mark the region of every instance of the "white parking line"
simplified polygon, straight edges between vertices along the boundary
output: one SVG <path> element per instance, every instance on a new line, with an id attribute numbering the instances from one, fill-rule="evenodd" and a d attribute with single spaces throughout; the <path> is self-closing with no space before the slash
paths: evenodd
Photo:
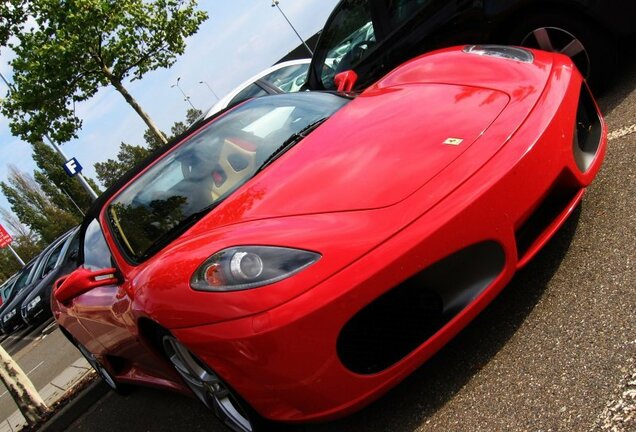
<path id="1" fill-rule="evenodd" d="M 45 361 L 41 361 L 40 363 L 33 368 L 28 372 L 25 374 L 28 376 L 42 365 Z"/>
<path id="2" fill-rule="evenodd" d="M 620 129 L 614 131 L 608 134 L 608 140 L 612 140 L 620 138 L 631 134 L 636 132 L 636 124 L 632 124 L 634 125 L 624 127 Z"/>

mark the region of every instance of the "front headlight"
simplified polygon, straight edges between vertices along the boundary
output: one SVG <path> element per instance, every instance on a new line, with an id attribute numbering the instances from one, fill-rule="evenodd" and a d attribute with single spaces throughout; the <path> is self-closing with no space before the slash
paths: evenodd
<path id="1" fill-rule="evenodd" d="M 241 246 L 225 249 L 216 253 L 209 258 L 196 270 L 191 279 L 191 287 L 196 290 L 222 292 L 244 290 L 259 287 L 280 281 L 306 268 L 317 261 L 320 257 L 318 253 L 288 248 L 268 246 Z"/>
<path id="2" fill-rule="evenodd" d="M 534 63 L 534 56 L 531 51 L 523 48 L 517 47 L 494 45 L 471 45 L 466 47 L 462 50 L 466 53 L 477 55 L 494 57 L 517 61 L 525 63 Z"/>
<path id="3" fill-rule="evenodd" d="M 12 317 L 16 315 L 16 309 L 13 309 L 5 315 L 3 320 L 5 323 L 12 318 Z"/>
<path id="4" fill-rule="evenodd" d="M 26 310 L 29 311 L 33 309 L 41 300 L 40 296 L 37 296 L 31 300 L 28 304 Z"/>

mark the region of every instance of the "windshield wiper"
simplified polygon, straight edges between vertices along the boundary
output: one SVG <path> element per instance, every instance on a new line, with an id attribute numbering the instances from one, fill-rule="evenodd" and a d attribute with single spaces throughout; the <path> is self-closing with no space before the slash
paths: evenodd
<path id="1" fill-rule="evenodd" d="M 324 117 L 310 124 L 292 135 L 281 144 L 261 165 L 256 172 L 257 173 L 261 171 L 277 159 L 283 154 L 296 144 L 306 137 L 309 133 L 326 121 L 329 117 Z"/>

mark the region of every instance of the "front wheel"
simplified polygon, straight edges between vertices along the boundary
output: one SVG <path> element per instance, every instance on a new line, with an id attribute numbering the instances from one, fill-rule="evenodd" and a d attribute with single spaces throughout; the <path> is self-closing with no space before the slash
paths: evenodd
<path id="1" fill-rule="evenodd" d="M 130 388 L 117 382 L 116 380 L 99 360 L 95 355 L 91 353 L 88 349 L 78 342 L 74 342 L 76 346 L 81 353 L 106 384 L 115 392 L 121 394 L 125 394 L 129 393 Z"/>
<path id="2" fill-rule="evenodd" d="M 202 401 L 208 408 L 214 412 L 221 422 L 235 432 L 253 432 L 263 430 L 263 422 L 255 412 L 218 377 L 213 371 L 197 358 L 173 336 L 165 335 L 163 339 L 164 350 L 169 360 L 182 378 L 198 399 Z"/>

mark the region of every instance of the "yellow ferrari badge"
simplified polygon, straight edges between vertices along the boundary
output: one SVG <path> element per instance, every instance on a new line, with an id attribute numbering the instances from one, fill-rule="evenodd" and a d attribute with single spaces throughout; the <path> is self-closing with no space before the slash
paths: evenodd
<path id="1" fill-rule="evenodd" d="M 456 146 L 460 145 L 463 141 L 463 139 L 457 138 L 447 138 L 444 142 L 443 144 Z"/>

